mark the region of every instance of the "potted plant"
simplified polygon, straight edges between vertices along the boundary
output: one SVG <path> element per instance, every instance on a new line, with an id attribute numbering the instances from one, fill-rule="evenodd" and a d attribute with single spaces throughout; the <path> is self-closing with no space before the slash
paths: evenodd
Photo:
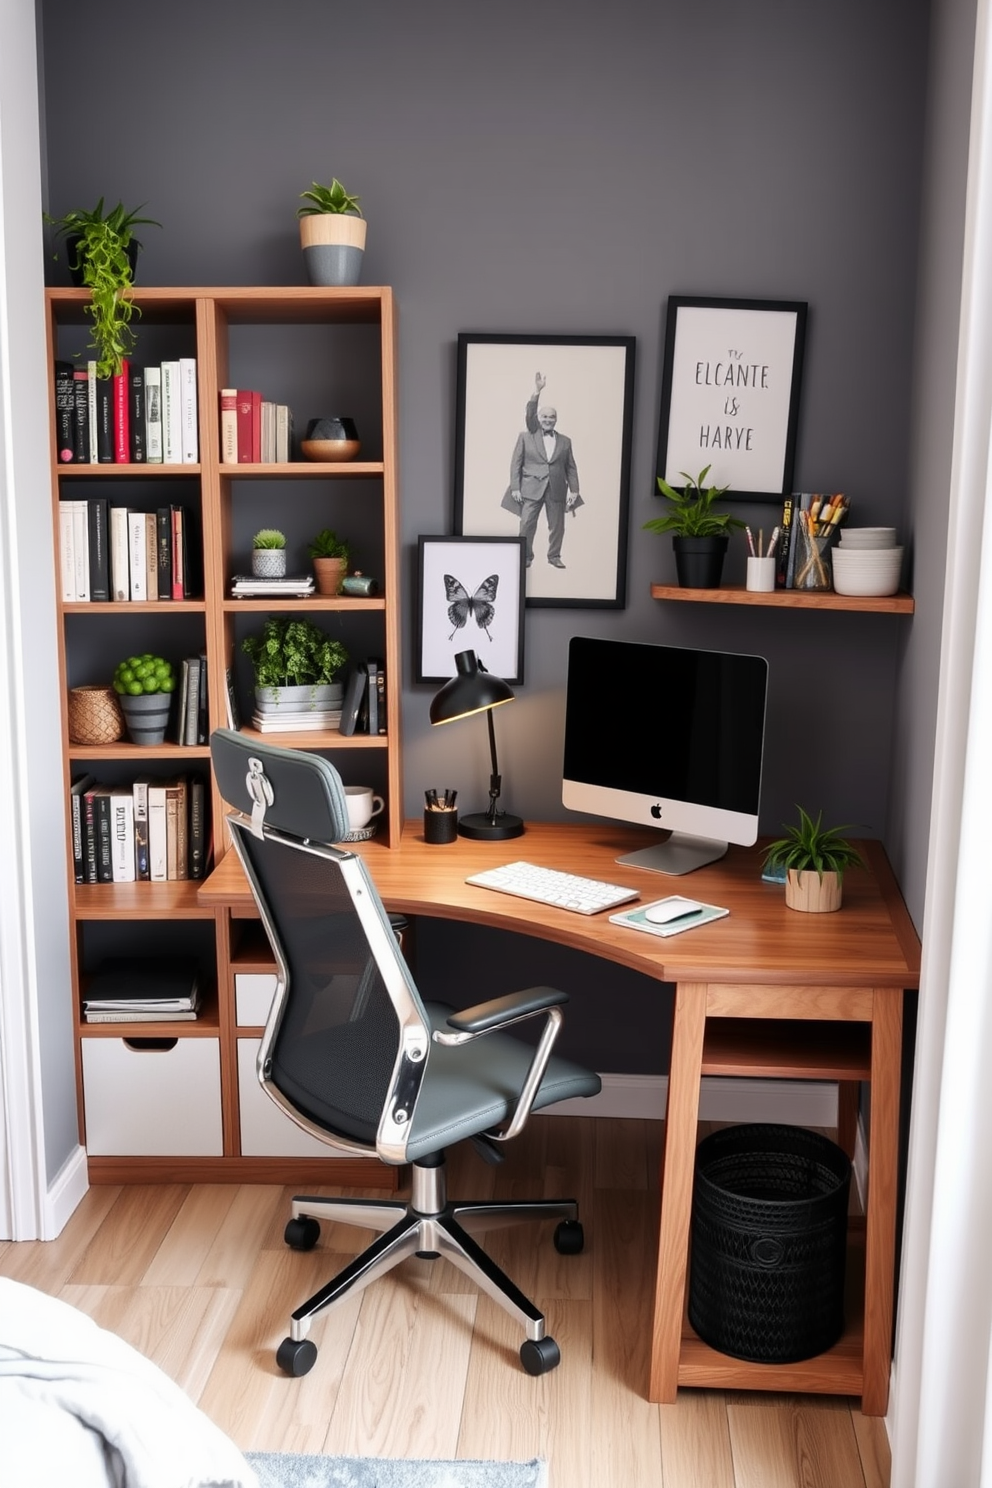
<path id="1" fill-rule="evenodd" d="M 326 595 L 336 595 L 340 593 L 343 580 L 348 570 L 350 559 L 350 547 L 347 541 L 339 538 L 333 530 L 324 527 L 309 543 L 308 552 L 313 562 L 318 591 Z"/>
<path id="2" fill-rule="evenodd" d="M 861 865 L 862 859 L 855 847 L 841 835 L 847 827 L 825 828 L 822 824 L 822 810 L 815 820 L 801 807 L 797 807 L 800 822 L 786 829 L 786 835 L 772 842 L 765 851 L 765 866 L 786 868 L 786 903 L 789 908 L 809 912 L 830 912 L 841 908 L 843 872 L 846 868 Z"/>
<path id="3" fill-rule="evenodd" d="M 113 675 L 113 688 L 119 697 L 128 733 L 133 743 L 141 745 L 156 745 L 164 742 L 168 726 L 171 698 L 177 684 L 172 664 L 162 657 L 149 653 L 130 656 L 118 664 Z"/>
<path id="4" fill-rule="evenodd" d="M 304 204 L 296 211 L 300 222 L 301 245 L 310 284 L 320 286 L 355 285 L 359 282 L 366 239 L 367 224 L 359 208 L 359 198 L 347 192 L 340 181 L 334 178 L 328 187 L 313 181 L 311 188 L 300 194 Z"/>
<path id="5" fill-rule="evenodd" d="M 727 513 L 713 512 L 713 504 L 729 487 L 705 486 L 705 482 L 711 466 L 707 464 L 695 478 L 682 471 L 686 485 L 680 490 L 659 476 L 657 482 L 660 491 L 674 506 L 665 517 L 652 519 L 644 524 L 644 530 L 672 534 L 678 580 L 681 587 L 719 588 L 730 530 L 744 528 L 744 522 Z"/>
<path id="6" fill-rule="evenodd" d="M 128 212 L 120 202 L 106 213 L 102 196 L 92 211 L 73 210 L 58 219 L 45 214 L 45 220 L 54 228 L 55 236 L 66 239 L 70 275 L 74 282 L 89 288 L 91 297 L 87 311 L 91 318 L 93 337 L 91 344 L 97 353 L 97 377 L 107 378 L 120 373 L 123 360 L 133 352 L 136 337 L 130 321 L 141 312 L 127 292 L 132 287 L 139 243 L 133 236 L 133 227 L 144 224 L 161 226 L 154 220 L 139 216 L 140 207 Z"/>
<path id="7" fill-rule="evenodd" d="M 279 529 L 261 529 L 253 536 L 252 572 L 257 577 L 271 578 L 284 576 L 286 572 L 286 537 Z"/>
<path id="8" fill-rule="evenodd" d="M 344 686 L 337 680 L 348 661 L 348 652 L 342 643 L 333 639 L 307 618 L 268 617 L 259 636 L 246 636 L 241 648 L 251 661 L 254 672 L 256 701 L 261 712 L 307 710 L 322 710 L 340 706 Z"/>

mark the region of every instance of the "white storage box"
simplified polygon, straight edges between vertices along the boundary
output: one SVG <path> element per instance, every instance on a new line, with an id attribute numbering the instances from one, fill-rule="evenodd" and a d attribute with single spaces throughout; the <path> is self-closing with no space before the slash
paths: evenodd
<path id="1" fill-rule="evenodd" d="M 235 973 L 236 1023 L 242 1027 L 264 1026 L 276 991 L 277 978 L 275 973 Z"/>
<path id="2" fill-rule="evenodd" d="M 257 1079 L 256 1068 L 260 1039 L 238 1039 L 238 1065 L 241 1148 L 242 1156 L 335 1157 L 335 1149 L 304 1131 L 288 1118 L 263 1091 Z"/>
<path id="3" fill-rule="evenodd" d="M 82 1059 L 87 1152 L 95 1156 L 223 1156 L 219 1043 L 215 1038 L 179 1038 L 170 1049 L 156 1049 L 140 1039 L 83 1038 Z"/>

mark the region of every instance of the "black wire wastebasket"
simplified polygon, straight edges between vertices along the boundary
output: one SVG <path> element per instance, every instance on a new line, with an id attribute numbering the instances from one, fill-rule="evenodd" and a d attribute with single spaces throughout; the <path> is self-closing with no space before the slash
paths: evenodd
<path id="1" fill-rule="evenodd" d="M 705 1138 L 697 1147 L 693 1193 L 689 1320 L 699 1337 L 722 1353 L 757 1363 L 788 1363 L 812 1357 L 831 1347 L 843 1333 L 847 1222 L 851 1161 L 838 1145 L 808 1129 L 774 1124 L 749 1124 L 722 1129 Z"/>

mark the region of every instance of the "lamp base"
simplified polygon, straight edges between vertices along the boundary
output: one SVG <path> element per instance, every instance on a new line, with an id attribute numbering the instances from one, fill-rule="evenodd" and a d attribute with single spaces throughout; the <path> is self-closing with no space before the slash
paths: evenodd
<path id="1" fill-rule="evenodd" d="M 476 840 L 505 840 L 521 836 L 525 830 L 523 820 L 517 816 L 500 812 L 495 825 L 486 813 L 476 813 L 460 817 L 458 824 L 458 834 Z"/>

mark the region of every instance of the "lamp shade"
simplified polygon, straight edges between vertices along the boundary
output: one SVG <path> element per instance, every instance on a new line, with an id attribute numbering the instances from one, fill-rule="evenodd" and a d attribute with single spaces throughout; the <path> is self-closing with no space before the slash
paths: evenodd
<path id="1" fill-rule="evenodd" d="M 486 710 L 512 700 L 515 695 L 506 682 L 483 669 L 474 650 L 467 650 L 455 655 L 456 674 L 440 689 L 431 702 L 429 715 L 431 724 L 446 723 Z"/>

